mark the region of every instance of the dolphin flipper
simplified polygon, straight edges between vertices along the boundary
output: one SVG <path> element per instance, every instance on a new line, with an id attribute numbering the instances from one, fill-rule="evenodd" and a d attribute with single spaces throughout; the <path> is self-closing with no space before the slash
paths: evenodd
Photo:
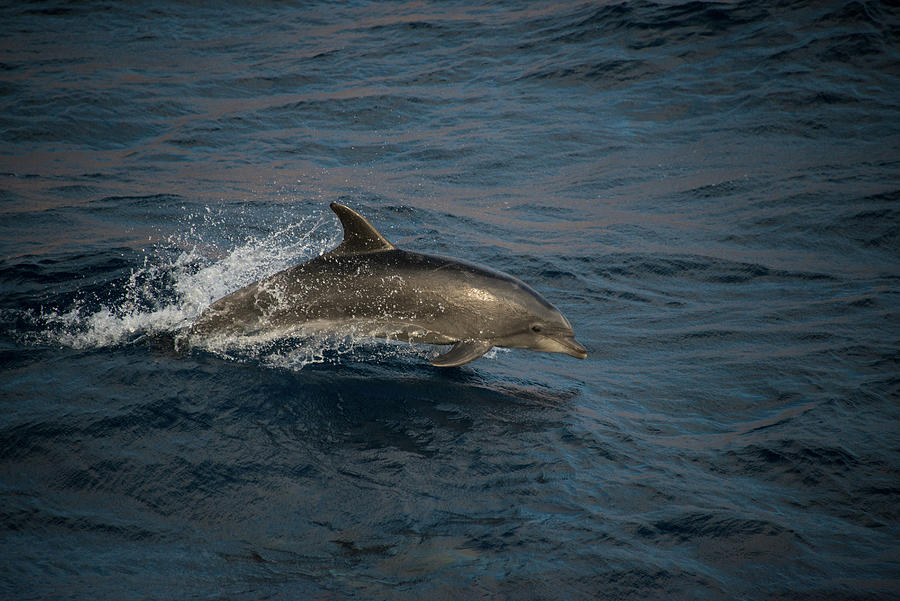
<path id="1" fill-rule="evenodd" d="M 463 340 L 458 342 L 446 353 L 431 360 L 430 364 L 437 367 L 452 367 L 459 366 L 479 358 L 492 348 L 493 344 L 486 340 Z"/>

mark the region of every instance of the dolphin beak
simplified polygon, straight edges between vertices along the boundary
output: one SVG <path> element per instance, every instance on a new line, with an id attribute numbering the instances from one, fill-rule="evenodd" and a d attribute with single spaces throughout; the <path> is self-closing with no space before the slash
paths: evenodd
<path id="1" fill-rule="evenodd" d="M 561 346 L 561 352 L 580 359 L 585 359 L 587 356 L 587 352 L 585 348 L 574 339 L 574 337 L 569 337 L 565 338 L 561 338 L 556 340 Z"/>

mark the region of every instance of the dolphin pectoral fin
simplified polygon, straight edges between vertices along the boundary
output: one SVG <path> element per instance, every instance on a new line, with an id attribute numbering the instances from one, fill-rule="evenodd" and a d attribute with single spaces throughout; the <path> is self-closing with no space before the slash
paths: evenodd
<path id="1" fill-rule="evenodd" d="M 446 353 L 435 358 L 430 361 L 431 365 L 438 367 L 452 367 L 459 366 L 479 358 L 492 348 L 493 344 L 486 340 L 464 340 L 458 342 Z"/>

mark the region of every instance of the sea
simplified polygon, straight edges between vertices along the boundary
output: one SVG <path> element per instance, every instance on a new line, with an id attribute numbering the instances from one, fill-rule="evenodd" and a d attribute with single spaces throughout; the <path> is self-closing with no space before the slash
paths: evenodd
<path id="1" fill-rule="evenodd" d="M 0 598 L 12 600 L 884 600 L 900 598 L 900 7 L 895 1 L 441 1 L 65 2 L 5 2 L 0 9 Z M 336 247 L 342 234 L 330 202 L 352 206 L 400 248 L 474 261 L 520 278 L 566 314 L 589 358 L 498 348 L 468 365 L 441 370 L 427 363 L 445 348 L 339 334 L 235 342 L 220 349 L 172 347 L 172 337 L 224 294 Z"/>

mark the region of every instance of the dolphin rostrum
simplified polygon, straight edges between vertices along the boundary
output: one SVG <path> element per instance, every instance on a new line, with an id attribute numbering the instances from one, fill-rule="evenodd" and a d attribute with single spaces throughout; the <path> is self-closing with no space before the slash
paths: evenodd
<path id="1" fill-rule="evenodd" d="M 214 302 L 194 322 L 188 332 L 189 340 L 225 335 L 282 335 L 294 331 L 329 331 L 441 345 L 452 344 L 452 349 L 429 362 L 440 367 L 458 366 L 477 359 L 494 346 L 563 353 L 583 359 L 588 353 L 575 339 L 571 324 L 557 309 L 526 284 L 511 276 L 470 262 L 398 249 L 380 234 L 363 216 L 343 205 L 334 202 L 330 206 L 342 223 L 344 234 L 342 243 L 331 251 L 246 286 Z"/>

